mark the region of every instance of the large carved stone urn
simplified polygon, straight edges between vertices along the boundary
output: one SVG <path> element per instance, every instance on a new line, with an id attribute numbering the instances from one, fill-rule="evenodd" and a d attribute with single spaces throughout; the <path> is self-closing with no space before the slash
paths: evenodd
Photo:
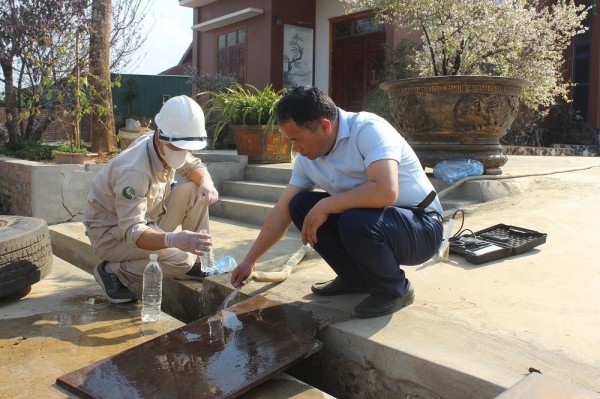
<path id="1" fill-rule="evenodd" d="M 397 129 L 410 143 L 420 160 L 423 167 L 433 167 L 440 161 L 450 159 L 468 158 L 480 161 L 484 166 L 486 174 L 502 174 L 501 168 L 507 161 L 507 156 L 503 154 L 499 139 L 505 135 L 518 113 L 520 95 L 529 83 L 522 79 L 499 77 L 473 76 L 441 76 L 435 77 L 406 79 L 381 83 L 379 87 L 387 93 Z"/>

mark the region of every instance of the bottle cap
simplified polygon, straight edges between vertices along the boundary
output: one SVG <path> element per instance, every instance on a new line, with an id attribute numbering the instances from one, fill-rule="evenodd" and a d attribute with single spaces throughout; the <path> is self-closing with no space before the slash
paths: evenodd
<path id="1" fill-rule="evenodd" d="M 156 262 L 158 259 L 158 254 L 154 253 L 153 253 L 149 255 L 150 259 L 150 261 L 152 261 Z"/>

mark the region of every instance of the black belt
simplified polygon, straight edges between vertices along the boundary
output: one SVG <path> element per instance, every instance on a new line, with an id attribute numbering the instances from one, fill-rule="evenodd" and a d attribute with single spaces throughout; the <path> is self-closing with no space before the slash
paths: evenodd
<path id="1" fill-rule="evenodd" d="M 433 190 L 417 205 L 417 208 L 421 208 L 425 209 L 426 208 L 433 202 L 436 197 L 437 193 Z"/>
<path id="2" fill-rule="evenodd" d="M 431 211 L 429 212 L 425 212 L 424 214 L 434 219 L 443 224 L 443 220 L 442 216 L 441 216 L 435 211 Z"/>

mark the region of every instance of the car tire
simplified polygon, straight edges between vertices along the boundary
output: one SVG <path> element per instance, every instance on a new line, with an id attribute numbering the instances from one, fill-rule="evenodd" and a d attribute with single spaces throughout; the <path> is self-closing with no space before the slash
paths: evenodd
<path id="1" fill-rule="evenodd" d="M 28 217 L 0 215 L 0 298 L 19 292 L 27 291 L 28 287 L 46 277 L 51 271 L 53 258 L 49 233 L 47 224 L 44 219 Z"/>

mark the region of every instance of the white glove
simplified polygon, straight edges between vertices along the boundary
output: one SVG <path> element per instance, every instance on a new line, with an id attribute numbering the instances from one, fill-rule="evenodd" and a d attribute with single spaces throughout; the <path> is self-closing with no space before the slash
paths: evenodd
<path id="1" fill-rule="evenodd" d="M 197 193 L 199 202 L 209 205 L 213 204 L 218 201 L 219 194 L 211 180 L 202 183 L 198 188 L 198 192 Z"/>
<path id="2" fill-rule="evenodd" d="M 183 251 L 191 253 L 195 255 L 202 255 L 209 251 L 212 244 L 210 234 L 198 233 L 185 230 L 180 232 L 170 232 L 165 234 L 164 239 L 164 243 L 167 248 L 175 247 Z"/>

